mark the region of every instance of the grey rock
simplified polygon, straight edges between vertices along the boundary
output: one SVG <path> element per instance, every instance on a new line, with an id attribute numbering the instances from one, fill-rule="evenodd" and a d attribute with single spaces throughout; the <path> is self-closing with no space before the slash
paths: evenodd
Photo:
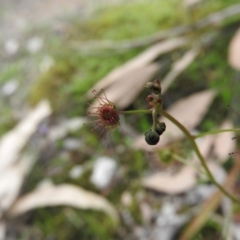
<path id="1" fill-rule="evenodd" d="M 103 189 L 109 186 L 113 179 L 117 169 L 117 164 L 115 160 L 111 158 L 107 157 L 104 156 L 97 159 L 94 165 L 93 170 L 91 177 L 91 181 L 94 185 L 100 189 Z"/>

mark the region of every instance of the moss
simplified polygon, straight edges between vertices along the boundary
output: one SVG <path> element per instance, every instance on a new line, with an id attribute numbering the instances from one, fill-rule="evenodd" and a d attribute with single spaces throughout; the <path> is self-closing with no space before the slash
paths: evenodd
<path id="1" fill-rule="evenodd" d="M 78 115 L 83 112 L 87 100 L 85 96 L 86 91 L 91 87 L 102 77 L 107 74 L 110 70 L 136 55 L 141 50 L 135 50 L 116 55 L 112 55 L 105 58 L 101 56 L 84 56 L 80 54 L 76 54 L 69 49 L 65 54 L 56 55 L 56 63 L 36 81 L 29 95 L 30 103 L 34 105 L 42 99 L 49 99 L 53 108 L 57 112 L 67 111 L 68 112 L 75 112 L 71 115 Z M 76 105 L 78 108 L 74 109 Z M 79 108 L 80 105 L 82 108 Z"/>
<path id="2" fill-rule="evenodd" d="M 96 240 L 105 239 L 107 240 L 114 239 L 115 229 L 111 219 L 104 213 L 100 211 L 83 210 L 74 208 L 64 207 L 56 207 L 37 209 L 30 213 L 29 223 L 34 222 L 37 228 L 41 230 L 42 239 L 47 239 L 49 238 L 58 240 L 73 239 L 81 239 L 86 240 L 91 239 Z M 37 222 L 33 221 L 37 218 Z"/>
<path id="3" fill-rule="evenodd" d="M 198 82 L 202 82 L 205 79 L 206 86 L 218 90 L 221 98 L 225 104 L 229 103 L 231 98 L 231 92 L 232 90 L 230 86 L 230 79 L 233 79 L 235 73 L 228 64 L 227 60 L 228 58 L 227 53 L 228 55 L 228 49 L 227 47 L 232 36 L 232 32 L 224 34 L 222 34 L 220 38 L 215 41 L 211 48 L 206 49 L 198 59 L 193 63 L 191 65 L 184 75 L 183 77 L 187 77 L 189 79 L 195 84 Z"/>
<path id="4" fill-rule="evenodd" d="M 10 80 L 11 79 L 19 78 L 18 77 L 19 73 L 20 74 L 22 66 L 23 65 L 19 63 L 21 62 L 15 62 L 17 63 L 10 64 L 3 69 L 0 73 L 0 85 Z"/>
<path id="5" fill-rule="evenodd" d="M 12 110 L 5 106 L 2 106 L 1 109 L 0 114 L 1 112 L 0 125 L 0 136 L 1 136 L 6 132 L 12 128 L 16 123 L 16 119 L 15 121 L 14 115 L 12 111 Z"/>
<path id="6" fill-rule="evenodd" d="M 56 58 L 56 64 L 46 73 L 41 76 L 37 81 L 30 94 L 30 103 L 35 104 L 41 99 L 46 98 L 50 100 L 55 111 L 66 111 L 73 115 L 82 114 L 84 109 L 77 107 L 86 105 L 86 100 L 83 96 L 89 88 L 112 69 L 122 64 L 143 50 L 144 49 L 132 49 L 126 52 L 116 53 L 112 51 L 91 51 L 90 55 L 85 55 L 79 51 L 72 51 L 68 41 L 75 40 L 79 42 L 94 39 L 106 39 L 117 40 L 142 36 L 147 36 L 162 29 L 181 24 L 187 23 L 188 19 L 185 18 L 186 13 L 179 1 L 173 0 L 165 0 L 160 2 L 156 1 L 150 3 L 146 2 L 107 7 L 100 10 L 96 13 L 93 18 L 81 21 L 75 19 L 72 24 L 70 33 L 67 41 L 49 41 L 48 47 L 51 53 Z M 196 9 L 197 13 L 197 19 L 207 15 L 209 13 L 226 7 L 226 3 L 224 0 L 216 2 L 212 0 L 206 4 L 202 4 Z M 219 57 L 212 56 L 215 60 L 220 62 L 216 63 L 222 71 L 215 71 L 212 67 L 207 74 L 213 78 L 220 78 L 225 70 L 219 63 L 222 63 Z M 192 68 L 193 76 L 198 71 L 200 66 L 208 65 L 210 61 L 213 64 L 209 55 L 208 59 L 201 64 L 197 64 L 197 67 L 191 66 L 189 72 Z M 146 127 L 146 122 L 141 121 L 141 128 Z M 227 4 L 236 3 L 236 0 L 232 0 Z M 225 98 L 229 98 L 229 94 L 225 92 Z"/>
<path id="7" fill-rule="evenodd" d="M 169 28 L 178 25 L 191 23 L 200 19 L 215 11 L 218 11 L 232 4 L 238 3 L 238 0 L 231 0 L 226 2 L 225 0 L 211 0 L 205 3 L 202 3 L 191 12 L 186 9 L 183 4 L 176 0 L 164 0 L 160 1 L 147 1 L 135 3 L 128 3 L 128 4 L 105 7 L 95 13 L 95 16 L 89 20 L 81 22 L 74 20 L 78 31 L 72 31 L 69 37 L 71 39 L 75 39 L 78 41 L 86 41 L 90 39 L 107 39 L 116 40 L 129 39 L 143 36 L 147 36 L 163 29 Z"/>
<path id="8" fill-rule="evenodd" d="M 71 76 L 75 70 L 76 69 L 73 63 L 67 61 L 63 61 L 63 60 L 58 62 L 53 66 L 44 74 L 43 74 L 33 87 L 30 94 L 30 102 L 34 105 L 43 99 L 48 99 L 51 103 L 53 108 L 57 110 L 64 104 L 64 100 L 62 96 L 63 87 L 70 83 L 70 80 Z"/>

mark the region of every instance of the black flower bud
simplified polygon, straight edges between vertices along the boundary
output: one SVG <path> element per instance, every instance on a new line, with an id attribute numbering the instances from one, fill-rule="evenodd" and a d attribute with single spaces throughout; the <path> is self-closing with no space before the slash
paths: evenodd
<path id="1" fill-rule="evenodd" d="M 150 145 L 155 145 L 159 142 L 160 138 L 158 133 L 154 131 L 150 130 L 146 132 L 145 135 L 145 141 Z"/>
<path id="2" fill-rule="evenodd" d="M 148 82 L 146 85 L 146 86 L 152 93 L 156 94 L 160 94 L 161 92 L 161 87 L 160 82 L 159 80 L 155 80 L 152 82 Z"/>
<path id="3" fill-rule="evenodd" d="M 154 80 L 152 86 L 152 92 L 156 94 L 160 94 L 161 92 L 161 88 L 160 81 L 158 80 Z"/>
<path id="4" fill-rule="evenodd" d="M 156 131 L 159 135 L 163 135 L 162 134 L 166 129 L 166 124 L 163 122 L 159 122 L 161 123 L 157 124 Z"/>

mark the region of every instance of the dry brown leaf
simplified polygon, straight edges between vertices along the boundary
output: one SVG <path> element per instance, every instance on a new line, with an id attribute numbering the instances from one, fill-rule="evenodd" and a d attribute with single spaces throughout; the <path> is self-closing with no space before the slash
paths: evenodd
<path id="1" fill-rule="evenodd" d="M 25 175 L 28 173 L 34 163 L 35 158 L 33 156 L 23 155 L 24 156 L 20 157 L 18 162 L 12 166 L 5 169 L 0 175 L 0 207 L 1 205 L 0 212 L 0 216 L 9 209 L 17 197 L 21 188 Z"/>
<path id="2" fill-rule="evenodd" d="M 235 146 L 235 142 L 231 139 L 234 137 L 234 133 L 232 132 L 225 132 L 218 134 L 216 137 L 214 144 L 213 152 L 219 161 L 223 163 L 224 162 L 228 159 L 228 154 L 233 151 Z M 227 120 L 221 125 L 220 129 L 228 129 L 233 128 L 233 127 L 232 123 L 228 120 Z"/>
<path id="3" fill-rule="evenodd" d="M 174 174 L 170 173 L 157 173 L 144 179 L 143 182 L 143 186 L 150 189 L 157 191 L 162 192 L 169 194 L 177 194 L 185 192 L 192 188 L 196 183 L 196 170 L 194 167 L 190 166 L 183 166 L 181 170 L 178 172 Z"/>
<path id="4" fill-rule="evenodd" d="M 12 165 L 19 157 L 20 152 L 27 142 L 32 134 L 35 132 L 38 125 L 42 120 L 51 114 L 51 109 L 49 104 L 47 101 L 43 101 L 22 120 L 16 127 L 3 136 L 1 140 L 0 141 L 0 173 L 4 172 L 6 168 Z"/>
<path id="5" fill-rule="evenodd" d="M 112 84 L 117 81 L 122 81 L 126 75 L 131 75 L 134 71 L 135 73 L 140 70 L 143 66 L 144 67 L 150 63 L 158 56 L 167 52 L 171 51 L 188 43 L 188 40 L 184 38 L 175 38 L 173 39 L 164 41 L 156 44 L 152 46 L 143 52 L 139 55 L 127 62 L 123 65 L 114 69 L 106 76 L 100 80 L 99 81 L 94 87 L 94 89 L 98 90 L 106 88 Z M 88 92 L 88 97 L 92 97 L 92 90 Z M 131 74 L 128 73 L 130 72 Z"/>
<path id="6" fill-rule="evenodd" d="M 238 30 L 233 37 L 230 43 L 229 47 L 228 60 L 231 67 L 238 71 L 240 70 L 240 29 L 238 29 Z"/>
<path id="7" fill-rule="evenodd" d="M 170 114 L 186 127 L 190 131 L 201 122 L 202 119 L 208 110 L 211 103 L 216 95 L 216 92 L 212 90 L 204 90 L 206 91 L 199 92 L 191 95 L 185 98 L 180 100 L 167 110 L 166 111 Z M 143 135 L 137 138 L 134 144 L 134 147 L 150 151 L 157 147 L 158 148 L 165 145 L 170 142 L 178 139 L 184 136 L 180 129 L 167 119 L 163 117 L 159 120 L 166 122 L 166 130 L 162 136 L 158 144 L 154 147 L 147 144 L 144 139 Z"/>
<path id="8" fill-rule="evenodd" d="M 122 109 L 126 107 L 130 104 L 142 90 L 143 89 L 146 82 L 150 80 L 153 75 L 157 72 L 160 67 L 158 64 L 153 63 L 138 69 L 134 69 L 130 71 L 129 71 L 124 75 L 122 75 L 122 77 L 121 81 L 117 81 L 105 90 L 105 93 L 108 99 L 115 104 L 115 105 L 118 109 Z M 97 101 L 91 106 L 97 106 L 98 102 Z"/>
<path id="9" fill-rule="evenodd" d="M 34 157 L 26 155 L 21 156 L 21 151 L 29 139 L 36 129 L 39 123 L 52 112 L 48 103 L 49 102 L 43 101 L 33 110 L 12 130 L 5 135 L 3 137 L 0 142 L 0 204 L 1 208 L 0 211 L 0 215 L 4 212 L 8 210 L 15 200 L 18 195 L 22 185 L 24 178 L 26 174 L 31 168 L 34 163 Z"/>
<path id="10" fill-rule="evenodd" d="M 87 191 L 79 187 L 75 186 L 71 184 L 63 184 L 56 186 L 50 184 L 41 186 L 35 190 L 17 200 L 10 211 L 10 215 L 17 215 L 22 214 L 30 210 L 41 207 L 54 206 L 65 205 L 75 207 L 82 209 L 89 209 L 100 210 L 106 212 L 112 218 L 114 222 L 118 222 L 118 216 L 116 211 L 114 207 L 103 197 L 99 195 L 89 191 Z"/>

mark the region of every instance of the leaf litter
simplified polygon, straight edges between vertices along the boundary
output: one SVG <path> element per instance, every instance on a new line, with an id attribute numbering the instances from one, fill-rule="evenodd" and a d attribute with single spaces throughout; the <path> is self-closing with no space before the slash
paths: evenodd
<path id="1" fill-rule="evenodd" d="M 88 97 L 92 98 L 92 90 L 95 89 L 99 90 L 108 88 L 113 83 L 118 81 L 122 81 L 126 75 L 129 75 L 129 72 L 133 72 L 137 73 L 137 71 L 144 67 L 145 67 L 155 60 L 159 55 L 169 52 L 175 49 L 183 46 L 187 44 L 188 40 L 186 38 L 178 37 L 180 38 L 175 38 L 158 43 L 150 47 L 134 58 L 130 60 L 124 64 L 114 69 L 106 76 L 98 81 L 98 82 L 88 93 Z M 136 82 L 136 85 L 138 81 L 137 79 L 133 77 L 132 80 Z"/>
<path id="2" fill-rule="evenodd" d="M 103 197 L 95 193 L 86 190 L 78 186 L 70 184 L 62 184 L 54 186 L 53 184 L 45 184 L 42 186 L 40 186 L 31 192 L 21 197 L 16 201 L 14 205 L 10 211 L 10 215 L 14 215 L 14 216 L 25 213 L 27 211 L 37 208 L 41 207 L 65 205 L 74 207 L 82 209 L 91 209 L 103 211 L 109 215 L 115 223 L 118 221 L 118 216 L 114 206 L 110 203 Z"/>

